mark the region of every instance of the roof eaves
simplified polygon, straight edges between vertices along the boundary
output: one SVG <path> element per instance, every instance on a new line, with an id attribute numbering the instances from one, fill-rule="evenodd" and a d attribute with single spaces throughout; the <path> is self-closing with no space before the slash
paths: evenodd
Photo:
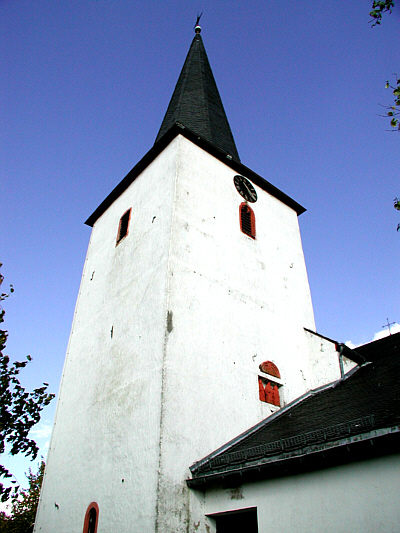
<path id="1" fill-rule="evenodd" d="M 287 453 L 240 464 L 203 474 L 195 475 L 191 478 L 186 480 L 187 486 L 197 489 L 221 482 L 231 481 L 236 478 L 243 482 L 255 477 L 259 479 L 277 477 L 307 471 L 325 468 L 331 466 L 382 455 L 386 455 L 397 452 L 400 441 L 400 425 L 390 427 L 375 429 L 365 433 L 353 435 L 336 441 L 331 441 L 297 449 Z"/>
<path id="2" fill-rule="evenodd" d="M 241 450 L 237 450 L 222 454 L 222 455 L 204 463 L 196 475 L 200 475 L 208 470 L 211 471 L 224 470 L 226 465 L 244 464 L 248 462 L 252 463 L 259 460 L 269 460 L 274 457 L 289 456 L 297 450 L 303 450 L 308 447 L 312 447 L 329 442 L 337 441 L 345 437 L 370 430 L 374 427 L 374 415 L 369 415 L 357 419 L 333 425 L 304 433 L 297 434 L 264 443 L 259 443 Z"/>
<path id="3" fill-rule="evenodd" d="M 326 340 L 334 344 L 339 355 L 343 355 L 354 362 L 360 365 L 364 364 L 366 362 L 366 358 L 360 354 L 357 350 L 349 347 L 345 344 L 332 339 L 319 333 L 308 328 L 304 327 L 303 329 L 307 332 L 314 335 Z"/>
<path id="4" fill-rule="evenodd" d="M 310 329 L 306 327 L 302 328 L 307 332 L 319 337 L 328 341 L 334 344 L 336 344 L 339 342 L 337 341 L 319 333 Z"/>
<path id="5" fill-rule="evenodd" d="M 84 223 L 92 227 L 96 221 L 106 210 L 129 186 L 138 176 L 161 152 L 175 137 L 181 131 L 177 128 L 170 128 L 157 143 L 155 143 L 152 147 L 118 184 L 88 218 Z"/>
<path id="6" fill-rule="evenodd" d="M 292 209 L 299 215 L 307 210 L 290 197 L 240 162 L 234 160 L 231 155 L 211 143 L 177 121 L 153 146 L 119 183 L 87 219 L 84 223 L 92 227 L 96 221 L 106 210 L 129 186 L 136 178 L 161 152 L 178 134 L 180 134 L 224 163 L 235 171 L 243 174 L 256 184 Z"/>

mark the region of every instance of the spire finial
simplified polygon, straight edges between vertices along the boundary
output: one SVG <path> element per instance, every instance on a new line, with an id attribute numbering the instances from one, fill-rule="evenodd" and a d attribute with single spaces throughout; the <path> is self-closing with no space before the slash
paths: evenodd
<path id="1" fill-rule="evenodd" d="M 200 19 L 203 13 L 202 11 L 201 13 L 197 15 L 197 17 L 196 22 L 194 27 L 195 31 L 196 34 L 200 34 L 201 30 L 201 28 L 199 24 Z"/>

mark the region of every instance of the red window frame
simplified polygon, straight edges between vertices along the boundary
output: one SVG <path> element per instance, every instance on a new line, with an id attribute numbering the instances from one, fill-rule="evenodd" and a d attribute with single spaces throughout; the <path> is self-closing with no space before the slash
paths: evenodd
<path id="1" fill-rule="evenodd" d="M 250 206 L 246 202 L 242 202 L 239 207 L 239 214 L 240 228 L 243 233 L 255 240 L 256 234 L 255 217 L 254 212 Z"/>
<path id="2" fill-rule="evenodd" d="M 274 405 L 280 407 L 281 403 L 280 397 L 279 388 L 278 384 L 266 379 L 266 380 L 260 377 L 258 378 L 259 390 L 259 397 L 260 401 Z"/>
<path id="3" fill-rule="evenodd" d="M 281 386 L 281 384 L 274 381 L 273 377 L 280 379 L 281 377 L 280 372 L 277 366 L 271 361 L 263 361 L 259 366 L 260 371 L 271 376 L 272 380 L 267 376 L 258 376 L 259 393 L 259 397 L 260 401 L 274 405 L 280 407 L 281 403 L 280 393 L 279 389 Z"/>
<path id="4" fill-rule="evenodd" d="M 86 511 L 84 522 L 83 531 L 83 533 L 87 533 L 89 532 L 89 528 L 90 510 L 94 508 L 96 512 L 96 518 L 95 527 L 93 533 L 97 532 L 98 521 L 99 517 L 99 507 L 97 503 L 95 502 L 91 502 L 88 507 Z"/>

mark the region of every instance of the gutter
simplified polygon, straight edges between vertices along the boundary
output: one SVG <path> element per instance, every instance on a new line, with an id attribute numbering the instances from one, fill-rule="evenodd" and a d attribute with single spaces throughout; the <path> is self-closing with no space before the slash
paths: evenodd
<path id="1" fill-rule="evenodd" d="M 186 480 L 188 487 L 194 489 L 202 490 L 217 483 L 240 484 L 249 481 L 267 479 L 327 468 L 333 466 L 399 452 L 400 426 L 391 427 L 376 429 L 365 433 L 343 438 L 337 441 L 310 446 L 269 458 L 262 458 L 251 463 L 236 466 L 230 469 L 197 476 Z"/>
<path id="2" fill-rule="evenodd" d="M 360 353 L 355 350 L 350 348 L 343 343 L 339 343 L 335 342 L 335 348 L 338 353 L 341 376 L 342 379 L 345 373 L 344 372 L 343 357 L 346 357 L 356 363 L 360 366 L 365 363 L 366 363 L 366 359 Z"/>

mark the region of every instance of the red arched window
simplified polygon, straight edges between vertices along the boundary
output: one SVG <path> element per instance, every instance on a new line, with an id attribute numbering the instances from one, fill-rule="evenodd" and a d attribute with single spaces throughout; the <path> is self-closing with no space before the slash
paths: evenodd
<path id="1" fill-rule="evenodd" d="M 125 212 L 120 219 L 119 224 L 116 243 L 117 244 L 126 236 L 128 235 L 129 224 L 131 216 L 131 208 Z"/>
<path id="2" fill-rule="evenodd" d="M 254 239 L 256 235 L 255 220 L 255 216 L 253 211 L 247 203 L 243 202 L 239 207 L 240 225 L 241 231 L 250 237 Z"/>
<path id="3" fill-rule="evenodd" d="M 97 533 L 97 528 L 99 512 L 99 508 L 96 502 L 91 502 L 88 507 L 85 516 L 83 529 L 83 533 Z"/>
<path id="4" fill-rule="evenodd" d="M 266 376 L 258 376 L 259 392 L 259 400 L 276 406 L 280 406 L 280 394 L 279 389 L 282 384 L 280 381 L 281 376 L 278 368 L 273 362 L 269 361 L 265 361 L 259 365 L 260 371 L 267 374 L 273 378 L 277 378 L 276 381 L 274 379 L 270 379 Z"/>

